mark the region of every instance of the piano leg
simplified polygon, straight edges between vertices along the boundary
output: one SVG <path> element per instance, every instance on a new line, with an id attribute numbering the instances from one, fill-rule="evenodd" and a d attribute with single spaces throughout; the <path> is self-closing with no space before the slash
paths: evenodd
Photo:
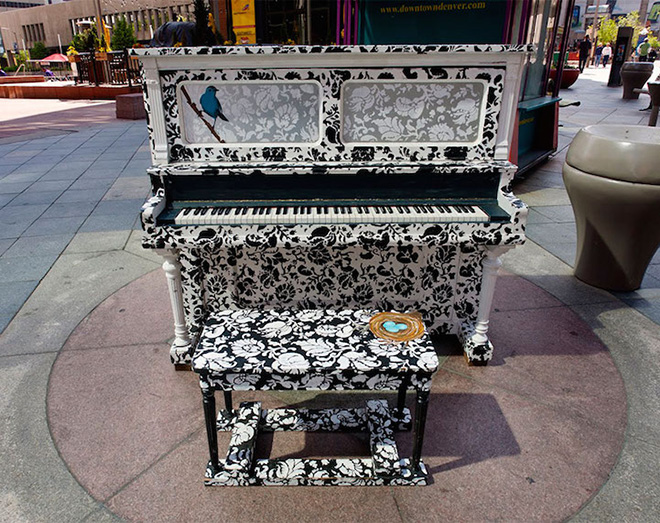
<path id="1" fill-rule="evenodd" d="M 157 249 L 156 252 L 165 259 L 162 266 L 166 275 L 171 302 L 174 320 L 174 340 L 170 349 L 171 362 L 175 364 L 175 370 L 190 370 L 191 342 L 186 324 L 182 293 L 181 274 L 181 266 L 177 258 L 175 251 L 170 249 Z"/>
<path id="2" fill-rule="evenodd" d="M 487 246 L 485 255 L 482 261 L 483 270 L 476 322 L 472 324 L 462 324 L 459 334 L 463 345 L 464 355 L 469 366 L 485 366 L 492 357 L 493 347 L 488 338 L 489 317 L 491 311 L 498 271 L 502 264 L 499 257 L 513 247 L 511 246 Z"/>

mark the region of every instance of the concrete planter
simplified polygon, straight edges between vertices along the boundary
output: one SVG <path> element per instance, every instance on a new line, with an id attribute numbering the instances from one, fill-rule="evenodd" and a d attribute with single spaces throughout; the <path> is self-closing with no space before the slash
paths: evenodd
<path id="1" fill-rule="evenodd" d="M 653 73 L 653 63 L 643 62 L 626 62 L 622 65 L 621 72 L 621 77 L 623 85 L 623 99 L 639 99 L 639 93 L 636 93 L 632 90 L 642 88 L 643 86 Z"/>
<path id="2" fill-rule="evenodd" d="M 577 278 L 591 285 L 609 290 L 628 291 L 639 288 L 647 266 L 660 244 L 660 136 L 660 128 L 628 125 L 594 125 L 582 129 L 576 136 L 569 149 L 563 169 L 563 178 L 574 210 L 577 232 L 577 250 L 574 273 Z"/>

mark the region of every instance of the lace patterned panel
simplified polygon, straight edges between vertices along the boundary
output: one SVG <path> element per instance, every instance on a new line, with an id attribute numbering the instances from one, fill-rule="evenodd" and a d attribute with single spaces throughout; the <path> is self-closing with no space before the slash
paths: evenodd
<path id="1" fill-rule="evenodd" d="M 342 102 L 342 142 L 347 143 L 434 143 L 458 145 L 472 145 L 480 141 L 483 129 L 486 85 L 484 81 L 441 80 L 433 81 L 348 81 L 343 85 Z"/>
<path id="2" fill-rule="evenodd" d="M 220 139 L 227 143 L 240 144 L 297 143 L 314 143 L 320 139 L 321 86 L 316 82 L 301 82 L 289 81 L 285 85 L 278 81 L 246 82 L 184 82 L 178 86 L 178 101 L 181 112 L 181 124 L 185 141 L 190 144 L 217 144 Z M 209 127 L 213 128 L 217 136 L 213 135 Z M 191 105 L 197 107 L 196 112 Z"/>

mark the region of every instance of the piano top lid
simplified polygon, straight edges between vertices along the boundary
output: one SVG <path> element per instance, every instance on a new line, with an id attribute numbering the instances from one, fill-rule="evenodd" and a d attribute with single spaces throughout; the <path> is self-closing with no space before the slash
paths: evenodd
<path id="1" fill-rule="evenodd" d="M 409 54 L 462 53 L 532 53 L 536 47 L 532 44 L 428 44 L 408 45 L 393 44 L 389 45 L 337 45 L 333 46 L 307 45 L 292 46 L 288 45 L 253 45 L 231 46 L 197 47 L 174 47 L 134 48 L 129 50 L 130 56 L 145 57 L 230 55 L 243 56 L 266 55 L 296 55 L 325 54 L 332 55 L 349 53 L 366 54 L 370 53 L 381 54 L 401 53 Z"/>

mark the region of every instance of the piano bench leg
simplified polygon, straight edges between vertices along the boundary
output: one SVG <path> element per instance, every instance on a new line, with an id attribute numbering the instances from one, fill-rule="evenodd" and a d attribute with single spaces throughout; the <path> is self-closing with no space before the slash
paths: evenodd
<path id="1" fill-rule="evenodd" d="M 203 406 L 209 451 L 210 460 L 208 465 L 213 476 L 220 471 L 217 436 L 216 415 L 217 416 L 214 390 L 211 386 L 204 384 L 202 387 L 202 392 Z"/>

